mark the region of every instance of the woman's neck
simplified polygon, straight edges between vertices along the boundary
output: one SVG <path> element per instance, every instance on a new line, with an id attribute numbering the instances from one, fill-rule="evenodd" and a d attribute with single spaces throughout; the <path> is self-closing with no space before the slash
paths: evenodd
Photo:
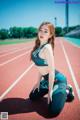
<path id="1" fill-rule="evenodd" d="M 40 43 L 40 47 L 41 46 L 47 43 L 47 41 L 43 41 Z"/>

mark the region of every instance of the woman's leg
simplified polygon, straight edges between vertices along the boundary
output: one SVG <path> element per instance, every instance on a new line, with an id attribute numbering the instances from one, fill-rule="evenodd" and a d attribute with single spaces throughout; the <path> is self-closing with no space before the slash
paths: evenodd
<path id="1" fill-rule="evenodd" d="M 39 93 L 38 90 L 37 88 L 33 93 L 33 89 L 30 93 L 29 96 L 31 100 L 37 100 L 42 97 L 48 93 L 48 80 L 49 74 L 43 76 L 44 80 L 41 80 L 39 89 Z M 55 72 L 55 80 L 57 80 L 58 76 L 60 76 L 58 71 L 56 69 Z"/>
<path id="2" fill-rule="evenodd" d="M 29 96 L 31 100 L 36 100 L 42 97 L 48 93 L 48 78 L 49 74 L 46 75 L 42 77 L 45 79 L 40 82 L 39 93 L 37 88 L 33 93 L 33 89 L 31 92 Z M 61 73 L 59 71 L 55 70 L 55 84 L 57 80 L 58 83 L 64 83 L 67 87 L 67 80 L 65 76 Z M 66 101 L 70 101 L 69 102 L 73 100 L 74 98 L 73 94 L 70 92 L 71 93 L 67 95 L 67 97 Z M 60 86 L 61 86 L 61 85 L 60 84 Z"/>
<path id="3" fill-rule="evenodd" d="M 67 85 L 66 88 L 67 97 L 66 102 L 72 102 L 74 99 L 74 95 L 75 97 L 74 93 L 73 88 L 71 85 L 67 84 L 67 79 L 63 74 L 56 70 L 55 71 L 55 79 L 57 79 L 59 83 L 60 81 L 62 83 L 63 82 Z"/>
<path id="4" fill-rule="evenodd" d="M 49 111 L 52 116 L 55 117 L 58 115 L 59 115 L 59 114 L 62 110 L 66 101 L 67 96 L 66 89 L 67 83 L 66 78 L 62 73 L 58 72 L 56 72 L 55 76 L 56 82 L 53 87 L 52 101 L 51 103 L 50 101 L 49 107 Z"/>
<path id="5" fill-rule="evenodd" d="M 39 92 L 38 90 L 37 88 L 33 93 L 33 89 L 30 94 L 30 96 L 29 94 L 30 99 L 34 101 L 39 99 L 48 93 L 48 75 L 43 76 L 44 78 L 44 80 L 41 80 L 39 88 Z"/>

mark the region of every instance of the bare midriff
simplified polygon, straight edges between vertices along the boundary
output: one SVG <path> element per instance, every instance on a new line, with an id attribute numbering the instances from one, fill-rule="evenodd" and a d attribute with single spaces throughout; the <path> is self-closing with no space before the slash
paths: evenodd
<path id="1" fill-rule="evenodd" d="M 49 72 L 48 67 L 49 66 L 36 66 L 39 71 L 41 75 L 45 75 L 49 73 L 48 70 Z"/>
<path id="2" fill-rule="evenodd" d="M 48 71 L 48 66 L 36 66 L 42 76 L 43 75 L 50 73 Z M 43 47 L 39 54 L 39 57 L 45 59 L 46 59 L 45 56 L 45 52 L 44 54 L 45 50 L 45 46 L 44 49 Z"/>

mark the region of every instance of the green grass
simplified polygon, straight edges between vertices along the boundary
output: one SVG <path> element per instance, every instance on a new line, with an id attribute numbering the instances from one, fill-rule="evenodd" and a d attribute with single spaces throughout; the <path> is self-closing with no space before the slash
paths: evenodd
<path id="1" fill-rule="evenodd" d="M 68 37 L 64 37 L 65 39 L 66 40 L 70 42 L 79 47 L 80 47 L 80 39 Z"/>
<path id="2" fill-rule="evenodd" d="M 35 38 L 31 38 L 33 39 L 12 39 L 0 40 L 0 45 L 5 45 L 12 44 L 16 44 L 28 42 L 35 40 Z"/>

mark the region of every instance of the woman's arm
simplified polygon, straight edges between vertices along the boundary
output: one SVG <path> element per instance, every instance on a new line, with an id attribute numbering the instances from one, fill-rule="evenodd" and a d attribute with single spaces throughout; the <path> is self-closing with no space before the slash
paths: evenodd
<path id="1" fill-rule="evenodd" d="M 48 99 L 48 104 L 50 103 L 50 99 L 52 102 L 52 94 L 54 81 L 54 76 L 53 72 L 50 72 L 49 75 L 49 86 Z"/>
<path id="2" fill-rule="evenodd" d="M 53 52 L 52 48 L 50 44 L 49 44 L 45 46 L 45 55 L 48 65 L 49 79 L 49 87 L 48 98 L 48 102 L 49 104 L 50 100 L 52 100 L 52 91 L 54 82 L 55 72 L 54 59 Z"/>
<path id="3" fill-rule="evenodd" d="M 33 90 L 34 92 L 37 87 L 39 92 L 39 90 L 40 82 L 42 78 L 42 76 L 39 72 L 39 78 L 37 82 L 33 88 Z"/>

